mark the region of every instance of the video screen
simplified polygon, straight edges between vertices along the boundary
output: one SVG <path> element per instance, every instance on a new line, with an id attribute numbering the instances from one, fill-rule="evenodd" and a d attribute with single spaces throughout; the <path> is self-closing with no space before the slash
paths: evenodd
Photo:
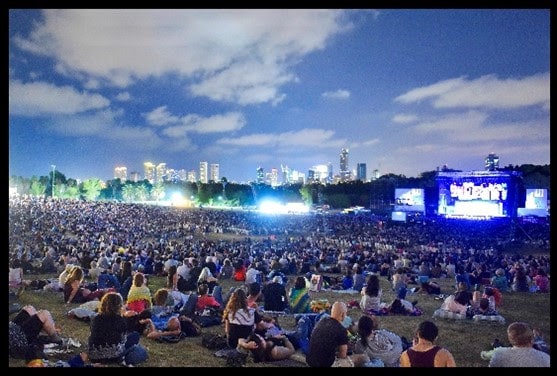
<path id="1" fill-rule="evenodd" d="M 547 189 L 526 189 L 526 193 L 525 208 L 528 209 L 548 209 L 547 193 Z"/>
<path id="2" fill-rule="evenodd" d="M 509 178 L 502 176 L 482 176 L 478 174 L 480 176 L 475 176 L 455 175 L 456 176 L 445 175 L 439 182 L 439 190 L 438 215 L 457 216 L 477 216 L 500 217 L 507 217 L 510 215 L 509 192 L 509 186 L 510 182 Z"/>
<path id="3" fill-rule="evenodd" d="M 398 211 L 393 211 L 391 214 L 391 220 L 394 221 L 399 221 L 406 222 L 406 212 Z"/>
<path id="4" fill-rule="evenodd" d="M 405 212 L 414 211 L 424 212 L 425 210 L 424 189 L 418 188 L 395 188 L 395 202 L 394 211 L 401 211 Z"/>

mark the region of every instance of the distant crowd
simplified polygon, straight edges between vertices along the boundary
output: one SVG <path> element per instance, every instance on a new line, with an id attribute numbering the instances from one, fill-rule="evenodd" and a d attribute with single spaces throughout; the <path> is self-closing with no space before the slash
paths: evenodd
<path id="1" fill-rule="evenodd" d="M 270 272 L 272 263 L 279 263 L 281 271 L 287 274 L 305 274 L 309 272 L 332 271 L 341 272 L 343 266 L 357 264 L 366 272 L 393 272 L 402 260 L 405 267 L 417 272 L 419 266 L 425 263 L 428 268 L 451 276 L 453 269 L 493 276 L 498 268 L 503 268 L 507 272 L 519 261 L 530 275 L 541 267 L 550 275 L 549 252 L 539 257 L 520 254 L 503 254 L 502 249 L 510 242 L 524 244 L 543 250 L 549 250 L 549 224 L 513 224 L 507 221 L 473 221 L 436 218 L 413 223 L 393 224 L 388 219 L 366 214 L 321 214 L 282 216 L 264 215 L 254 212 L 178 208 L 104 202 L 92 202 L 20 196 L 10 197 L 9 214 L 9 246 L 10 260 L 19 259 L 25 272 L 59 273 L 66 264 L 75 264 L 89 270 L 91 261 L 97 261 L 103 269 L 109 269 L 117 258 L 132 261 L 133 269 L 150 275 L 162 267 L 165 273 L 171 265 L 196 258 L 201 266 L 210 258 L 219 270 L 227 258 L 233 266 L 255 264 L 265 275 Z M 206 236 L 212 233 L 241 235 L 240 240 L 209 241 Z"/>

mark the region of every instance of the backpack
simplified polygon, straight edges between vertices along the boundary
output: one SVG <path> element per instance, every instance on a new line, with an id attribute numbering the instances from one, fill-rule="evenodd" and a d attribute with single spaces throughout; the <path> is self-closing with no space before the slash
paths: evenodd
<path id="1" fill-rule="evenodd" d="M 229 346 L 226 338 L 223 336 L 219 334 L 210 333 L 206 333 L 202 335 L 202 342 L 201 340 L 202 346 L 203 346 L 210 350 L 221 350 Z"/>

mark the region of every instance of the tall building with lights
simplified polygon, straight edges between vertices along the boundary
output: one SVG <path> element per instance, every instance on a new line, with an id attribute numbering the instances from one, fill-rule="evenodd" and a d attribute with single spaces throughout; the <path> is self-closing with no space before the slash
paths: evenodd
<path id="1" fill-rule="evenodd" d="M 215 182 L 219 182 L 219 164 L 212 163 L 211 165 L 210 163 L 210 176 L 209 180 Z"/>
<path id="2" fill-rule="evenodd" d="M 167 167 L 166 163 L 160 163 L 156 166 L 156 170 L 155 183 L 162 183 L 166 176 L 167 172 Z"/>
<path id="3" fill-rule="evenodd" d="M 256 171 L 256 183 L 259 184 L 263 184 L 265 181 L 265 175 L 264 170 L 262 167 L 258 167 Z"/>
<path id="4" fill-rule="evenodd" d="M 114 177 L 115 179 L 119 179 L 123 182 L 125 182 L 127 179 L 127 167 L 120 166 L 122 167 L 115 167 L 114 172 Z"/>
<path id="5" fill-rule="evenodd" d="M 341 181 L 346 181 L 350 180 L 351 173 L 349 167 L 349 150 L 345 148 L 343 148 L 340 153 L 340 173 L 339 171 Z"/>
<path id="6" fill-rule="evenodd" d="M 199 180 L 202 184 L 203 183 L 207 184 L 209 179 L 208 176 L 208 162 L 204 161 L 202 162 L 200 162 L 199 169 Z"/>
<path id="7" fill-rule="evenodd" d="M 187 172 L 187 181 L 191 183 L 195 183 L 197 180 L 197 174 L 195 170 L 191 170 Z"/>
<path id="8" fill-rule="evenodd" d="M 286 165 L 282 165 L 281 163 L 282 180 L 282 184 L 287 184 L 291 182 L 290 180 L 291 178 L 291 172 L 290 168 Z"/>
<path id="9" fill-rule="evenodd" d="M 135 183 L 139 182 L 140 180 L 140 173 L 136 171 L 132 171 L 130 174 L 129 180 Z"/>
<path id="10" fill-rule="evenodd" d="M 367 168 L 366 163 L 358 163 L 356 172 L 357 180 L 363 181 L 365 182 L 367 178 Z"/>
<path id="11" fill-rule="evenodd" d="M 490 153 L 485 159 L 485 170 L 488 171 L 494 171 L 498 169 L 499 167 L 499 157 L 493 153 Z"/>
<path id="12" fill-rule="evenodd" d="M 155 165 L 151 162 L 145 162 L 144 165 L 144 179 L 148 180 L 151 184 L 154 184 L 155 180 Z"/>
<path id="13" fill-rule="evenodd" d="M 278 186 L 278 170 L 277 168 L 273 168 L 271 169 L 270 178 L 270 184 L 273 188 L 274 187 Z"/>

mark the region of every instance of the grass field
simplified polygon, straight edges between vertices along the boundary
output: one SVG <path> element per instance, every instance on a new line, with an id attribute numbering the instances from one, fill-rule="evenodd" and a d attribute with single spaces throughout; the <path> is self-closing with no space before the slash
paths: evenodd
<path id="1" fill-rule="evenodd" d="M 416 327 L 422 320 L 431 319 L 440 327 L 440 334 L 437 343 L 452 352 L 458 367 L 487 367 L 488 362 L 481 359 L 480 351 L 490 349 L 490 345 L 496 337 L 507 342 L 506 326 L 513 321 L 525 321 L 541 329 L 548 344 L 550 344 L 550 294 L 545 294 L 508 292 L 504 294 L 499 312 L 506 320 L 505 324 L 484 322 L 476 323 L 471 320 L 432 319 L 432 313 L 442 304 L 431 295 L 410 295 L 408 300 L 418 300 L 418 305 L 423 311 L 423 316 L 386 316 L 380 317 L 381 326 L 407 338 L 412 338 Z M 149 360 L 137 367 L 226 367 L 225 360 L 215 357 L 211 351 L 201 346 L 201 337 L 185 338 L 178 343 L 159 343 L 142 337 L 141 343 L 148 348 Z M 62 330 L 62 334 L 79 340 L 82 344 L 86 344 L 90 326 L 86 323 L 66 317 L 66 312 L 77 305 L 65 305 L 62 294 L 45 291 L 25 291 L 18 302 L 22 305 L 31 304 L 37 308 L 50 310 L 57 324 Z M 328 299 L 331 303 L 336 300 L 349 301 L 354 299 L 359 300 L 359 294 L 336 293 L 331 291 L 311 292 L 312 299 Z M 302 367 L 306 364 L 293 360 L 255 364 L 249 358 L 246 367 Z M 381 276 L 383 292 L 383 301 L 388 302 L 392 301 L 394 295 L 386 278 Z M 452 293 L 454 289 L 454 279 L 437 279 L 442 287 L 442 293 Z M 166 282 L 164 277 L 150 277 L 149 286 L 153 293 Z M 294 319 L 286 316 L 279 319 L 281 326 L 291 329 L 294 325 Z M 232 286 L 240 286 L 241 283 L 233 281 L 220 281 L 224 292 Z M 25 361 L 9 358 L 9 367 L 25 367 Z M 351 309 L 348 314 L 356 321 L 363 313 L 358 309 Z M 224 333 L 224 325 L 203 329 L 205 331 Z M 45 278 L 54 276 L 40 275 L 32 278 Z M 289 276 L 289 284 L 293 282 L 294 276 Z"/>

